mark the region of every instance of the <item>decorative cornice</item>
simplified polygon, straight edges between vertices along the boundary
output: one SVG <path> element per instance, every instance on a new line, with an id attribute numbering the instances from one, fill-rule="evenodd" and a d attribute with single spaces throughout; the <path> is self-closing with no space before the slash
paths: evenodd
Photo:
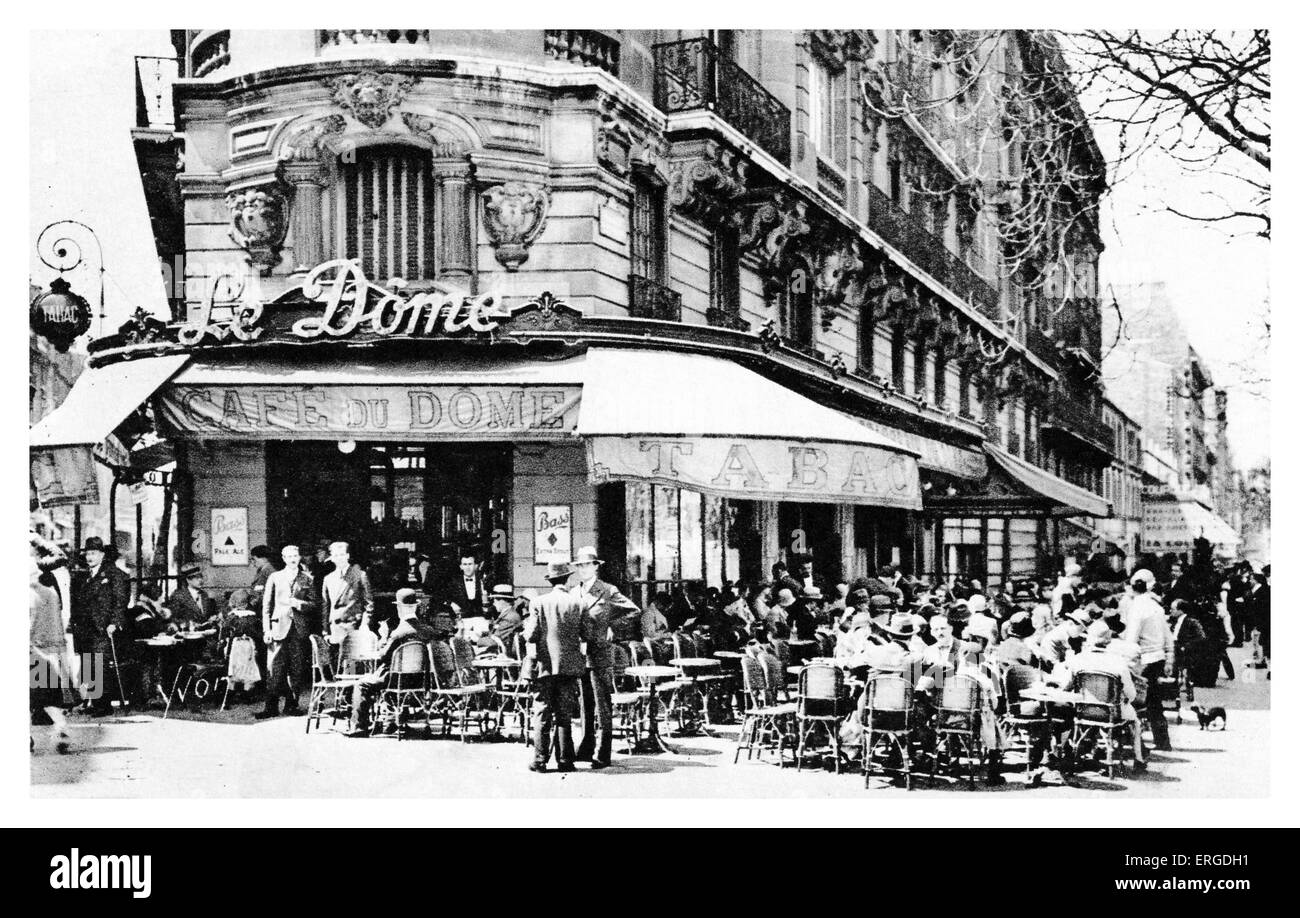
<path id="1" fill-rule="evenodd" d="M 378 130 L 384 126 L 408 90 L 416 84 L 416 77 L 368 70 L 359 73 L 331 79 L 326 82 L 332 91 L 334 102 L 343 108 L 360 123 L 373 130 Z"/>
<path id="2" fill-rule="evenodd" d="M 669 200 L 675 211 L 710 226 L 737 222 L 737 210 L 741 196 L 747 191 L 749 163 L 744 157 L 715 144 L 711 144 L 699 155 L 671 163 L 669 182 Z"/>

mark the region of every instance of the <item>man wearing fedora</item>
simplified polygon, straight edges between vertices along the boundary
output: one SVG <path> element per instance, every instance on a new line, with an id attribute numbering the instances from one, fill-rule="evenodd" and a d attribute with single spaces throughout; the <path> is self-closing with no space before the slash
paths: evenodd
<path id="1" fill-rule="evenodd" d="M 477 642 L 479 647 L 492 648 L 499 641 L 509 655 L 513 656 L 515 638 L 522 631 L 524 619 L 516 609 L 516 598 L 513 584 L 499 584 L 494 586 L 489 594 L 495 614 L 490 626 L 490 632 L 482 636 Z"/>
<path id="2" fill-rule="evenodd" d="M 128 607 L 131 590 L 129 576 L 109 560 L 103 540 L 93 535 L 85 540 L 83 552 L 86 569 L 73 587 L 74 603 L 70 625 L 77 652 L 102 654 L 101 658 L 108 663 L 114 661 L 114 650 L 121 654 L 125 647 L 123 635 L 128 623 Z M 109 693 L 105 692 L 91 702 L 91 712 L 97 716 L 108 714 L 112 707 Z"/>
<path id="3" fill-rule="evenodd" d="M 203 575 L 201 567 L 196 563 L 190 563 L 183 566 L 181 572 L 181 585 L 170 594 L 164 605 L 171 611 L 171 621 L 183 629 L 187 623 L 197 626 L 207 622 L 215 615 L 212 600 L 202 591 Z"/>
<path id="4" fill-rule="evenodd" d="M 642 610 L 615 587 L 598 578 L 600 560 L 593 546 L 583 546 L 576 554 L 571 565 L 578 581 L 570 590 L 581 602 L 586 614 L 589 632 L 587 653 L 588 668 L 583 677 L 581 689 L 583 737 L 577 753 L 578 760 L 590 760 L 595 770 L 610 765 L 612 741 L 612 714 L 611 699 L 613 688 L 611 630 L 621 633 L 627 629 L 625 623 L 640 623 Z"/>
<path id="5" fill-rule="evenodd" d="M 578 595 L 564 588 L 572 570 L 566 562 L 551 562 L 548 566 L 547 579 L 553 589 L 531 601 L 524 631 L 527 653 L 522 670 L 522 678 L 532 682 L 533 691 L 534 758 L 528 769 L 535 772 L 546 772 L 553 742 L 558 771 L 574 771 L 574 757 L 571 724 L 578 693 L 578 684 L 587 667 L 579 644 L 589 638 L 589 618 Z"/>
<path id="6" fill-rule="evenodd" d="M 259 720 L 280 715 L 279 700 L 282 694 L 286 699 L 284 714 L 292 716 L 302 713 L 298 702 L 306 646 L 320 605 L 312 573 L 302 565 L 297 545 L 286 545 L 282 550 L 284 568 L 270 576 L 264 595 L 262 607 L 264 636 L 269 650 L 267 693 L 264 710 L 254 716 Z"/>

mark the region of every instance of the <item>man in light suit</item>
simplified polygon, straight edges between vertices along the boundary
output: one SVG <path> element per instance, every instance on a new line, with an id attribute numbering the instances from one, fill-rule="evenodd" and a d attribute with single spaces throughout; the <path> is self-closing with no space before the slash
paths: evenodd
<path id="1" fill-rule="evenodd" d="M 521 674 L 533 685 L 534 758 L 528 769 L 535 772 L 545 772 L 550 757 L 553 731 L 557 771 L 574 771 L 574 753 L 570 726 L 578 691 L 578 682 L 586 669 L 580 642 L 589 638 L 588 620 L 579 597 L 563 588 L 570 575 L 569 565 L 562 561 L 549 564 L 547 578 L 553 590 L 532 600 L 524 630 L 527 652 Z"/>
<path id="2" fill-rule="evenodd" d="M 334 567 L 325 577 L 322 583 L 322 606 L 324 614 L 325 633 L 330 643 L 340 643 L 347 632 L 355 630 L 373 614 L 374 606 L 373 596 L 367 575 L 361 567 L 351 562 L 349 542 L 337 541 L 329 546 L 329 561 Z"/>
<path id="3" fill-rule="evenodd" d="M 279 697 L 284 694 L 286 700 L 283 714 L 291 716 L 302 713 L 297 699 L 306 646 L 313 616 L 318 614 L 319 604 L 312 574 L 302 565 L 298 546 L 286 545 L 282 550 L 283 568 L 268 579 L 262 606 L 264 635 L 269 651 L 267 694 L 264 710 L 254 715 L 258 720 L 279 716 Z"/>
<path id="4" fill-rule="evenodd" d="M 579 548 L 572 565 L 578 581 L 571 591 L 580 600 L 586 613 L 591 634 L 587 646 L 588 668 L 582 680 L 582 703 L 583 737 L 575 756 L 581 761 L 591 760 L 593 770 L 607 767 L 611 761 L 612 727 L 613 660 L 610 632 L 621 633 L 625 631 L 624 623 L 640 624 L 641 610 L 615 587 L 597 578 L 600 560 L 593 546 Z"/>

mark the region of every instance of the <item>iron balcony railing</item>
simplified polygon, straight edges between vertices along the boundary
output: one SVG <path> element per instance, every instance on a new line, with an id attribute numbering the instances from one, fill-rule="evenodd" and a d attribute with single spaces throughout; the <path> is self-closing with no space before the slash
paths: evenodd
<path id="1" fill-rule="evenodd" d="M 1071 436 L 1113 455 L 1115 448 L 1115 439 L 1113 430 L 1105 423 L 1099 414 L 1095 413 L 1085 405 L 1059 392 L 1053 397 L 1052 402 L 1042 423 L 1044 430 L 1051 429 Z"/>
<path id="2" fill-rule="evenodd" d="M 591 30 L 545 30 L 544 49 L 546 54 L 558 60 L 601 69 L 617 77 L 619 73 L 620 43 L 604 32 Z"/>
<path id="3" fill-rule="evenodd" d="M 873 185 L 869 185 L 869 226 L 887 242 L 945 286 L 964 299 L 983 314 L 995 320 L 1000 317 L 1000 304 L 998 290 L 947 249 L 942 241 L 896 204 L 885 192 Z"/>
<path id="4" fill-rule="evenodd" d="M 791 163 L 791 121 L 789 109 L 740 66 L 722 54 L 717 46 L 708 38 L 699 37 L 654 45 L 655 77 L 655 104 L 663 111 L 668 113 L 711 110 L 785 166 Z"/>
<path id="5" fill-rule="evenodd" d="M 362 45 L 409 45 L 428 44 L 431 30 L 425 29 L 322 29 L 317 31 L 320 48 L 347 47 Z"/>
<path id="6" fill-rule="evenodd" d="M 681 295 L 667 286 L 639 275 L 630 275 L 630 292 L 629 313 L 632 318 L 654 319 L 677 322 L 681 322 Z"/>

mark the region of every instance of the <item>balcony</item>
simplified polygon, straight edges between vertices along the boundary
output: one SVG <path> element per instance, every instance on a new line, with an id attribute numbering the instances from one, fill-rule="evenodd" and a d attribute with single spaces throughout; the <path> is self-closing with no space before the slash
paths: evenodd
<path id="1" fill-rule="evenodd" d="M 1101 321 L 1098 301 L 1090 298 L 1075 298 L 1064 302 L 1054 318 L 1055 337 L 1067 350 L 1087 358 L 1095 368 L 1101 366 Z"/>
<path id="2" fill-rule="evenodd" d="M 712 111 L 784 165 L 789 166 L 791 157 L 791 122 L 789 109 L 735 62 L 723 56 L 716 45 L 707 38 L 700 37 L 656 45 L 653 49 L 655 64 L 655 105 L 666 113 Z"/>
<path id="3" fill-rule="evenodd" d="M 1095 414 L 1079 402 L 1057 392 L 1042 422 L 1042 432 L 1045 439 L 1054 434 L 1059 437 L 1067 437 L 1084 444 L 1109 457 L 1115 455 L 1114 431 L 1105 424 L 1099 414 Z"/>
<path id="4" fill-rule="evenodd" d="M 942 241 L 901 208 L 884 192 L 873 185 L 869 185 L 869 226 L 887 242 L 922 269 L 986 316 L 996 321 L 1000 316 L 1000 301 L 998 291 L 966 264 L 949 251 Z"/>
<path id="5" fill-rule="evenodd" d="M 318 43 L 321 48 L 344 48 L 369 45 L 394 46 L 428 44 L 431 30 L 425 29 L 387 30 L 365 29 L 346 29 L 334 30 L 320 29 L 318 33 Z"/>
<path id="6" fill-rule="evenodd" d="M 545 30 L 544 51 L 550 57 L 582 66 L 593 67 L 606 71 L 617 78 L 619 73 L 620 43 L 604 32 L 589 30 Z"/>
<path id="7" fill-rule="evenodd" d="M 727 310 L 711 307 L 706 312 L 706 321 L 710 326 L 729 329 L 744 332 L 750 331 L 750 324 L 744 320 L 736 313 Z"/>
<path id="8" fill-rule="evenodd" d="M 629 315 L 634 318 L 649 319 L 677 322 L 681 321 L 681 295 L 665 285 L 636 274 L 630 276 Z"/>
<path id="9" fill-rule="evenodd" d="M 189 50 L 189 67 L 190 75 L 196 78 L 201 78 L 230 63 L 230 32 L 227 28 L 220 30 L 200 30 L 191 42 Z"/>

